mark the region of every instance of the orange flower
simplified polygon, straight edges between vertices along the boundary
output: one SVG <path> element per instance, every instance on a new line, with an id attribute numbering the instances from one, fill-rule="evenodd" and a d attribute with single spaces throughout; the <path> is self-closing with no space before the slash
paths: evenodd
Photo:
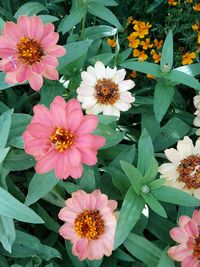
<path id="1" fill-rule="evenodd" d="M 134 25 L 134 27 L 133 27 L 135 31 L 136 32 L 131 33 L 133 34 L 133 36 L 141 38 L 144 38 L 149 32 L 148 28 L 144 28 L 138 25 Z"/>
<path id="2" fill-rule="evenodd" d="M 147 48 L 152 48 L 153 46 L 153 44 L 150 44 L 150 38 L 146 38 L 146 40 L 145 41 L 141 41 L 142 48 L 145 50 L 149 49 Z"/>
<path id="3" fill-rule="evenodd" d="M 161 53 L 156 53 L 154 49 L 152 49 L 150 54 L 152 55 L 154 62 L 154 63 L 158 63 L 159 62 L 161 57 Z"/>
<path id="4" fill-rule="evenodd" d="M 115 39 L 112 39 L 108 38 L 107 41 L 108 45 L 112 47 L 112 48 L 116 47 L 116 43 L 117 44 Z"/>
<path id="5" fill-rule="evenodd" d="M 138 58 L 138 61 L 145 61 L 148 57 L 145 53 L 145 51 L 143 50 L 141 51 L 137 49 L 134 49 L 133 52 L 133 56 Z"/>
<path id="6" fill-rule="evenodd" d="M 198 11 L 200 11 L 200 3 L 198 4 L 197 4 L 193 6 L 193 10 Z"/>
<path id="7" fill-rule="evenodd" d="M 163 40 L 158 41 L 158 39 L 154 39 L 154 46 L 158 49 L 162 48 L 163 44 Z"/>
<path id="8" fill-rule="evenodd" d="M 193 31 L 197 31 L 198 32 L 200 28 L 200 25 L 197 23 L 193 24 L 192 27 Z"/>
<path id="9" fill-rule="evenodd" d="M 152 79 L 156 79 L 156 77 L 155 76 L 151 74 L 147 74 L 147 78 Z"/>
<path id="10" fill-rule="evenodd" d="M 199 31 L 198 38 L 198 44 L 200 44 L 200 33 Z"/>
<path id="11" fill-rule="evenodd" d="M 136 48 L 137 48 L 140 43 L 140 41 L 141 40 L 137 39 L 136 38 L 133 34 L 132 32 L 127 38 L 129 41 L 129 47 Z"/>
<path id="12" fill-rule="evenodd" d="M 196 54 L 193 52 L 189 53 L 191 52 L 189 52 L 185 53 L 182 57 L 182 63 L 183 65 L 192 64 L 193 63 L 193 59 L 197 58 L 196 57 Z"/>
<path id="13" fill-rule="evenodd" d="M 175 6 L 179 3 L 176 1 L 172 0 L 168 0 L 168 4 L 174 6 Z"/>
<path id="14" fill-rule="evenodd" d="M 129 24 L 133 21 L 133 17 L 131 16 L 130 15 L 127 19 L 127 23 Z"/>

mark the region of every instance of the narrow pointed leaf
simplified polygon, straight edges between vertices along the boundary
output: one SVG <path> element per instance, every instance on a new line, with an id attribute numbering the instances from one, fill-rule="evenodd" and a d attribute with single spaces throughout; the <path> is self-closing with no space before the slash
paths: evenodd
<path id="1" fill-rule="evenodd" d="M 166 68 L 167 66 L 168 70 L 171 70 L 173 63 L 173 36 L 172 31 L 168 31 L 170 32 L 168 33 L 163 46 L 162 51 L 161 62 L 160 66 L 161 64 L 161 69 Z"/>

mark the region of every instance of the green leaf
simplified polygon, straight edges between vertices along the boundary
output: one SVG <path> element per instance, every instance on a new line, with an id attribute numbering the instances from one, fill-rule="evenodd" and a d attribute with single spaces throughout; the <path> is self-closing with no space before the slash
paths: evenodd
<path id="1" fill-rule="evenodd" d="M 20 7 L 17 11 L 14 16 L 16 19 L 20 16 L 22 15 L 31 16 L 35 15 L 41 12 L 41 11 L 45 11 L 48 12 L 48 10 L 45 6 L 38 2 L 29 2 L 27 3 L 26 3 Z"/>
<path id="2" fill-rule="evenodd" d="M 44 24 L 48 23 L 52 23 L 59 20 L 60 19 L 54 16 L 48 15 L 39 15 L 39 17 L 43 22 Z"/>
<path id="3" fill-rule="evenodd" d="M 149 167 L 146 173 L 145 174 L 143 181 L 144 181 L 143 184 L 148 184 L 154 180 L 156 178 L 158 170 L 158 163 L 154 157 L 152 157 L 152 159 L 150 161 Z"/>
<path id="4" fill-rule="evenodd" d="M 4 27 L 4 23 L 5 23 L 3 19 L 0 17 L 0 33 L 1 33 Z"/>
<path id="5" fill-rule="evenodd" d="M 154 95 L 154 113 L 157 121 L 160 123 L 160 122 L 167 111 L 173 98 L 174 92 L 174 88 L 166 85 L 164 83 L 160 82 L 159 81 L 156 85 Z"/>
<path id="6" fill-rule="evenodd" d="M 13 147 L 23 149 L 24 147 L 24 141 L 22 137 L 23 136 L 18 136 L 16 137 L 15 137 L 8 141 L 8 145 L 13 146 Z"/>
<path id="7" fill-rule="evenodd" d="M 56 96 L 62 96 L 64 92 L 65 88 L 62 84 L 57 82 L 58 81 L 46 81 L 44 85 L 43 84 L 41 91 L 40 89 L 41 98 L 40 102 L 46 106 L 46 107 L 50 107 L 50 105 L 53 101 Z"/>
<path id="8" fill-rule="evenodd" d="M 23 204 L 15 198 L 8 192 L 4 190 L 4 189 L 0 187 L 0 200 L 1 198 L 0 205 L 0 214 L 3 215 L 13 218 L 20 221 L 32 223 L 38 224 L 36 223 L 44 223 L 44 221 L 32 210 Z"/>
<path id="9" fill-rule="evenodd" d="M 0 241 L 2 244 L 5 250 L 11 253 L 11 249 L 12 245 L 15 240 L 16 236 L 14 224 L 13 219 L 6 216 L 0 215 Z"/>
<path id="10" fill-rule="evenodd" d="M 172 81 L 177 83 L 178 84 L 183 84 L 198 90 L 200 90 L 200 84 L 198 80 L 190 75 L 187 74 L 183 72 L 176 70 L 172 70 L 169 74 L 168 72 L 166 78 Z"/>
<path id="11" fill-rule="evenodd" d="M 144 201 L 141 197 L 137 195 L 132 187 L 127 191 L 127 193 L 124 199 L 121 209 L 120 214 L 117 225 L 115 237 L 115 249 L 122 244 L 127 237 L 128 235 L 139 219 L 141 215 L 142 211 L 144 207 Z"/>
<path id="12" fill-rule="evenodd" d="M 137 167 L 144 176 L 149 167 L 151 160 L 154 155 L 154 150 L 151 139 L 146 129 L 143 129 L 142 133 L 138 142 L 138 160 Z"/>
<path id="13" fill-rule="evenodd" d="M 4 90 L 8 88 L 10 88 L 18 84 L 7 84 L 5 81 L 5 74 L 6 73 L 2 72 L 0 74 L 0 90 Z"/>
<path id="14" fill-rule="evenodd" d="M 89 166 L 84 166 L 84 171 L 82 176 L 81 177 L 79 185 L 79 188 L 87 192 L 91 192 L 95 190 L 96 188 L 96 182 L 95 178 L 94 171 L 93 167 Z"/>
<path id="15" fill-rule="evenodd" d="M 122 249 L 119 248 L 115 251 L 114 251 L 113 255 L 118 259 L 123 260 L 121 261 L 133 262 L 134 260 L 129 254 L 122 250 Z"/>
<path id="16" fill-rule="evenodd" d="M 119 65 L 122 67 L 128 69 L 137 71 L 142 73 L 151 74 L 155 76 L 160 78 L 161 77 L 161 73 L 160 66 L 157 64 L 146 62 L 137 62 L 133 59 L 129 60 L 128 60 L 121 64 Z"/>
<path id="17" fill-rule="evenodd" d="M 106 139 L 106 143 L 104 147 L 100 148 L 103 149 L 105 149 L 116 145 L 122 141 L 124 137 L 124 133 L 120 132 L 118 132 L 112 128 L 108 125 L 102 124 L 99 123 L 96 129 L 93 133 L 93 134 L 102 136 Z"/>
<path id="18" fill-rule="evenodd" d="M 10 140 L 15 137 L 21 136 L 22 134 L 25 130 L 27 126 L 30 122 L 32 117 L 28 114 L 20 114 L 14 113 L 12 116 L 12 120 L 10 132 L 9 137 L 8 139 Z"/>
<path id="19" fill-rule="evenodd" d="M 168 246 L 162 253 L 159 263 L 157 267 L 161 267 L 165 266 L 170 267 L 175 267 L 174 261 L 168 256 L 167 252 Z"/>
<path id="20" fill-rule="evenodd" d="M 59 181 L 55 176 L 54 171 L 52 171 L 46 174 L 38 174 L 36 173 L 33 177 L 29 185 L 28 189 L 28 193 L 26 197 L 25 204 L 26 205 L 28 206 L 34 203 L 41 198 L 51 191 L 51 190 Z"/>
<path id="21" fill-rule="evenodd" d="M 70 30 L 76 25 L 81 22 L 82 18 L 86 15 L 87 11 L 87 10 L 86 6 L 82 5 L 80 5 L 78 6 L 72 10 L 71 10 L 70 14 L 65 16 L 62 20 L 58 27 L 58 31 L 63 33 L 64 34 Z"/>
<path id="22" fill-rule="evenodd" d="M 161 66 L 161 70 L 167 68 L 167 71 L 170 71 L 172 67 L 173 63 L 173 36 L 172 31 L 169 31 L 165 40 L 162 50 L 161 60 L 160 64 Z"/>
<path id="23" fill-rule="evenodd" d="M 118 4 L 116 1 L 112 0 L 106 1 L 108 0 L 92 0 L 98 2 L 105 6 L 117 6 Z"/>
<path id="24" fill-rule="evenodd" d="M 160 187 L 166 182 L 166 178 L 160 178 L 155 180 L 149 184 L 150 190 L 154 190 Z"/>
<path id="25" fill-rule="evenodd" d="M 165 218 L 167 218 L 167 215 L 165 209 L 163 207 L 151 193 L 145 194 L 146 193 L 142 194 L 143 197 L 150 208 L 156 213 L 161 216 Z"/>
<path id="26" fill-rule="evenodd" d="M 114 36 L 117 32 L 117 28 L 114 28 L 110 26 L 104 25 L 98 25 L 100 26 L 95 26 L 89 27 L 84 30 L 84 37 L 90 39 L 95 40 L 100 38 Z"/>
<path id="27" fill-rule="evenodd" d="M 6 148 L 0 148 L 0 164 L 3 162 L 7 155 L 10 149 L 10 147 Z"/>
<path id="28" fill-rule="evenodd" d="M 200 74 L 200 63 L 194 63 L 196 64 L 192 64 L 179 67 L 174 70 L 176 70 L 182 72 L 191 76 L 196 76 Z"/>
<path id="29" fill-rule="evenodd" d="M 10 255 L 9 253 L 9 256 L 13 257 L 22 258 L 32 257 L 33 255 L 37 255 L 44 259 L 44 260 L 48 261 L 53 258 L 58 257 L 56 258 L 61 258 L 61 256 L 59 252 L 55 249 L 49 246 L 43 245 L 41 243 L 39 239 L 34 236 L 33 236 L 21 231 L 16 231 L 16 239 L 13 245 L 12 250 L 12 254 Z"/>
<path id="30" fill-rule="evenodd" d="M 1 124 L 0 131 L 0 147 L 3 148 L 6 146 L 7 140 L 9 135 L 11 124 L 12 116 L 13 112 L 13 108 L 12 110 L 9 110 L 3 113 L 0 117 L 0 126 Z"/>
<path id="31" fill-rule="evenodd" d="M 191 127 L 181 120 L 178 118 L 174 117 L 168 121 L 161 129 L 161 133 L 159 137 L 158 135 L 154 142 L 154 146 L 155 152 L 160 151 L 172 146 L 174 144 L 184 136 L 188 133 L 191 128 Z"/>
<path id="32" fill-rule="evenodd" d="M 100 54 L 96 55 L 88 60 L 90 64 L 91 63 L 93 65 L 98 61 L 100 61 L 104 63 L 105 65 L 109 65 L 107 64 L 114 58 L 115 54 L 111 53 L 102 53 L 104 54 Z"/>
<path id="33" fill-rule="evenodd" d="M 58 68 L 60 72 L 65 74 L 64 67 L 71 63 L 80 57 L 87 52 L 93 41 L 94 40 L 85 40 L 83 41 L 75 42 L 64 45 L 64 49 L 65 48 L 67 52 L 63 57 L 59 58 L 59 64 Z"/>
<path id="34" fill-rule="evenodd" d="M 159 261 L 161 256 L 161 250 L 156 246 L 145 238 L 142 237 L 132 233 L 130 233 L 128 237 L 124 243 L 124 245 L 129 252 L 135 257 L 143 262 L 147 264 L 147 266 L 156 267 L 157 267 Z"/>
<path id="35" fill-rule="evenodd" d="M 135 157 L 135 145 L 131 145 L 133 146 L 129 146 L 116 156 L 113 161 L 109 164 L 109 166 L 117 168 L 120 168 L 120 162 L 121 160 L 125 161 L 129 163 L 132 163 Z"/>
<path id="36" fill-rule="evenodd" d="M 99 2 L 91 1 L 88 5 L 88 12 L 95 16 L 96 16 L 106 21 L 115 26 L 120 30 L 122 29 L 122 26 L 115 15 L 107 8 L 105 7 L 100 3 Z"/>
<path id="37" fill-rule="evenodd" d="M 140 192 L 143 180 L 143 176 L 141 174 L 134 166 L 129 163 L 122 161 L 121 160 L 121 165 L 123 170 L 128 178 L 133 188 L 137 194 L 140 194 Z"/>
<path id="38" fill-rule="evenodd" d="M 159 200 L 165 202 L 181 205 L 186 206 L 199 206 L 200 204 L 200 200 L 185 192 L 172 187 L 163 186 L 159 188 L 151 191 L 152 195 L 153 195 Z"/>
<path id="39" fill-rule="evenodd" d="M 9 170 L 12 171 L 19 171 L 28 169 L 34 166 L 35 165 L 35 161 L 33 157 L 27 154 L 22 150 L 16 149 L 12 149 L 14 150 L 10 150 L 7 156 L 4 161 L 4 167 Z"/>

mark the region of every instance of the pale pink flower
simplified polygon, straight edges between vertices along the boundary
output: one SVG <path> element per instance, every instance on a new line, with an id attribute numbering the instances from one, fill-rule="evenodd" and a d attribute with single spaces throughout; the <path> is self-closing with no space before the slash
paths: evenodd
<path id="1" fill-rule="evenodd" d="M 85 109 L 87 114 L 98 114 L 102 112 L 104 116 L 105 115 L 111 115 L 120 117 L 120 111 L 126 111 L 131 108 L 131 103 L 135 102 L 135 99 L 128 90 L 132 89 L 136 84 L 131 80 L 124 80 L 126 73 L 125 69 L 116 70 L 118 69 L 116 67 L 112 69 L 109 66 L 105 67 L 101 61 L 96 62 L 94 67 L 90 66 L 86 69 L 88 70 L 81 73 L 82 82 L 77 90 L 78 95 L 77 98 L 82 104 L 82 108 Z"/>
<path id="2" fill-rule="evenodd" d="M 177 149 L 171 148 L 164 151 L 166 156 L 171 163 L 165 163 L 160 166 L 158 170 L 161 174 L 161 177 L 166 178 L 165 184 L 187 192 L 191 194 L 200 199 L 200 140 L 199 138 L 194 146 L 191 139 L 186 135 L 183 140 L 179 140 L 177 145 Z"/>
<path id="3" fill-rule="evenodd" d="M 169 256 L 176 261 L 181 262 L 181 267 L 200 267 L 200 211 L 196 210 L 195 210 L 193 214 L 192 218 L 191 218 L 187 216 L 181 216 L 179 219 L 179 227 L 177 227 L 173 228 L 170 232 L 170 234 L 173 240 L 174 240 L 178 243 L 181 243 L 176 246 L 171 247 L 168 251 Z"/>
<path id="4" fill-rule="evenodd" d="M 49 110 L 42 105 L 37 105 L 33 108 L 34 114 L 31 122 L 23 134 L 23 138 L 25 142 L 25 152 L 34 156 L 37 161 L 36 168 L 36 172 L 41 174 L 46 173 L 53 169 L 54 169 L 57 177 L 61 179 L 65 179 L 69 177 L 77 178 L 81 177 L 83 171 L 82 164 L 93 165 L 97 164 L 97 152 L 99 148 L 105 145 L 105 138 L 91 134 L 96 129 L 98 122 L 98 118 L 94 115 L 88 115 L 84 116 L 79 103 L 76 99 L 71 99 L 67 104 L 62 97 L 57 96 L 51 105 Z"/>
<path id="5" fill-rule="evenodd" d="M 56 45 L 58 41 L 59 37 L 58 33 L 54 32 L 55 29 L 53 23 L 48 23 L 44 25 L 40 18 L 36 16 L 30 17 L 24 16 L 20 16 L 17 21 L 17 25 L 13 22 L 6 22 L 0 38 L 0 56 L 2 59 L 0 62 L 0 70 L 6 72 L 6 77 L 5 79 L 8 84 L 22 83 L 28 80 L 32 88 L 37 91 L 40 89 L 43 83 L 43 77 L 52 80 L 58 80 L 59 77 L 56 68 L 58 65 L 57 57 L 63 56 L 66 52 L 62 46 Z"/>
<path id="6" fill-rule="evenodd" d="M 114 200 L 108 200 L 108 197 L 104 194 L 102 194 L 100 190 L 96 190 L 89 194 L 81 190 L 79 190 L 72 194 L 72 198 L 66 200 L 66 207 L 62 208 L 57 216 L 66 223 L 60 228 L 59 232 L 62 237 L 71 241 L 72 245 L 72 253 L 76 256 L 78 256 L 80 260 L 88 259 L 91 260 L 96 260 L 101 259 L 104 255 L 111 256 L 114 245 L 114 239 L 117 221 L 114 211 L 117 206 L 117 202 Z"/>

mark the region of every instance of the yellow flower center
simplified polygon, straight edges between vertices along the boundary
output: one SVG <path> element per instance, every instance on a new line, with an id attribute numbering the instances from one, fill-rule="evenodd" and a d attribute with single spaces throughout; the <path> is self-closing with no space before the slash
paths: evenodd
<path id="1" fill-rule="evenodd" d="M 183 182 L 186 184 L 186 188 L 189 189 L 194 188 L 192 189 L 196 189 L 200 188 L 200 156 L 196 155 L 191 155 L 186 158 L 182 160 L 181 161 L 177 169 L 177 170 L 179 174 L 178 180 L 179 182 Z"/>
<path id="2" fill-rule="evenodd" d="M 104 222 L 100 213 L 99 210 L 92 210 L 94 211 L 88 210 L 83 210 L 85 211 L 81 213 L 77 215 L 77 216 L 74 223 L 75 224 L 74 229 L 77 234 L 80 238 L 86 238 L 90 240 L 98 239 L 104 232 L 105 231 L 104 226 Z"/>
<path id="3" fill-rule="evenodd" d="M 74 133 L 70 131 L 68 131 L 63 128 L 55 128 L 54 132 L 50 135 L 50 140 L 51 142 L 54 146 L 59 152 L 62 152 L 69 148 L 75 143 L 75 139 L 76 137 Z"/>
<path id="4" fill-rule="evenodd" d="M 195 239 L 195 243 L 193 245 L 193 256 L 198 258 L 199 261 L 200 259 L 200 236 L 199 236 Z"/>
<path id="5" fill-rule="evenodd" d="M 104 79 L 97 80 L 95 87 L 96 91 L 96 98 L 98 99 L 98 103 L 102 104 L 106 104 L 106 105 L 110 104 L 112 105 L 117 102 L 118 98 L 119 100 L 120 94 L 118 84 L 114 83 L 112 80 L 103 78 Z"/>
<path id="6" fill-rule="evenodd" d="M 41 58 L 45 54 L 43 49 L 40 43 L 37 41 L 33 39 L 31 39 L 27 37 L 22 37 L 17 45 L 17 50 L 18 58 L 21 62 L 22 64 L 31 65 L 36 64 L 34 63 L 40 62 Z"/>

